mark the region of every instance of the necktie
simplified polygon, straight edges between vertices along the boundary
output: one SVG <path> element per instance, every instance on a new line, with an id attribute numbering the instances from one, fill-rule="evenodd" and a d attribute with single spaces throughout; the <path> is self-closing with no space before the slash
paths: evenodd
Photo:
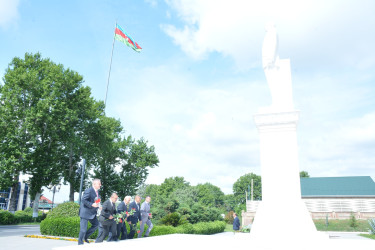
<path id="1" fill-rule="evenodd" d="M 98 191 L 96 190 L 95 190 L 97 198 L 98 196 L 99 198 L 98 194 Z"/>

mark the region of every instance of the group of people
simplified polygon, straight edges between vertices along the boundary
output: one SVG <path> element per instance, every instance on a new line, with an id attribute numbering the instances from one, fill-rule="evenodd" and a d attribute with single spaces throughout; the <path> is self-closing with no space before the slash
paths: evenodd
<path id="1" fill-rule="evenodd" d="M 99 232 L 95 243 L 101 243 L 108 236 L 108 241 L 115 241 L 119 240 L 133 239 L 136 232 L 136 227 L 139 220 L 140 224 L 140 229 L 138 233 L 138 238 L 141 238 L 144 231 L 144 226 L 148 224 L 148 228 L 145 233 L 144 237 L 148 237 L 153 225 L 151 221 L 152 215 L 150 212 L 150 205 L 151 197 L 147 196 L 144 202 L 140 204 L 141 200 L 140 196 L 136 195 L 133 202 L 131 202 L 131 197 L 127 195 L 124 199 L 116 208 L 116 203 L 118 199 L 118 195 L 116 193 L 112 193 L 111 197 L 100 205 L 100 199 L 99 192 L 101 185 L 101 181 L 98 179 L 94 179 L 91 187 L 84 191 L 81 202 L 80 211 L 80 230 L 78 242 L 78 246 L 84 244 L 84 242 L 89 243 L 88 238 L 99 226 Z M 116 221 L 115 218 L 116 214 L 123 214 L 125 217 Z M 127 232 L 127 228 L 125 223 L 129 223 L 130 229 L 129 235 Z M 91 222 L 91 228 L 87 230 L 88 222 Z M 98 210 L 100 211 L 99 219 L 97 218 Z"/>

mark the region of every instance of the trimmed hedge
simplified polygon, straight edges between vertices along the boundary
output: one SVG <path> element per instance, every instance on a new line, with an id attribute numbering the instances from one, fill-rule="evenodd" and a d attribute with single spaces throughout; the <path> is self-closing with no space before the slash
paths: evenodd
<path id="1" fill-rule="evenodd" d="M 68 217 L 75 217 L 79 216 L 79 210 L 80 206 L 78 203 L 70 202 L 65 202 L 61 204 L 60 204 L 51 211 L 48 213 L 47 218 L 51 218 Z"/>
<path id="2" fill-rule="evenodd" d="M 169 226 L 154 226 L 149 236 L 155 236 L 171 234 L 179 233 L 180 234 L 213 234 L 223 232 L 225 228 L 226 223 L 222 221 L 216 221 L 212 222 L 203 222 L 195 224 L 185 224 L 177 227 Z M 80 226 L 80 219 L 77 215 L 77 217 L 57 218 L 47 218 L 41 222 L 40 229 L 42 234 L 45 235 L 72 237 L 78 238 Z M 89 237 L 91 238 L 96 238 L 98 230 Z M 126 223 L 128 232 L 129 234 L 129 225 Z M 139 230 L 139 223 L 136 229 Z M 147 226 L 145 226 L 145 231 L 147 230 Z M 88 227 L 91 227 L 90 222 Z M 137 234 L 134 235 L 137 237 Z"/>
<path id="3" fill-rule="evenodd" d="M 6 210 L 0 210 L 0 225 L 7 225 L 20 223 L 35 222 L 35 221 L 39 222 L 45 219 L 46 215 L 42 211 L 38 212 L 38 217 L 33 219 L 32 214 L 32 209 L 26 209 L 23 211 L 17 211 L 13 214 Z"/>

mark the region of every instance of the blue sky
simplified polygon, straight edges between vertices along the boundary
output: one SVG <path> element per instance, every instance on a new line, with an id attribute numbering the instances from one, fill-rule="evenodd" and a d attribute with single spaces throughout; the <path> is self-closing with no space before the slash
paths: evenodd
<path id="1" fill-rule="evenodd" d="M 23 57 L 25 52 L 39 53 L 53 61 L 78 72 L 84 77 L 86 85 L 91 87 L 94 98 L 104 101 L 114 32 L 115 22 L 128 32 L 143 49 L 141 53 L 137 53 L 119 42 L 115 42 L 106 114 L 120 119 L 127 133 L 139 138 L 143 135 L 155 147 L 160 159 L 160 166 L 150 171 L 147 183 L 160 183 L 166 178 L 172 176 L 183 176 L 193 184 L 209 182 L 220 187 L 226 193 L 231 193 L 232 185 L 241 175 L 251 172 L 261 174 L 259 159 L 259 140 L 253 117 L 261 106 L 271 105 L 270 95 L 261 65 L 261 46 L 265 34 L 264 27 L 269 20 L 275 22 L 279 36 L 279 58 L 291 58 L 293 96 L 296 109 L 301 111 L 298 133 L 300 169 L 309 172 L 311 176 L 335 176 L 368 175 L 375 177 L 375 39 L 375 18 L 373 14 L 375 2 L 362 0 L 358 1 L 276 1 L 166 0 L 82 1 L 0 0 L 0 76 L 4 75 L 6 68 L 14 56 Z"/>

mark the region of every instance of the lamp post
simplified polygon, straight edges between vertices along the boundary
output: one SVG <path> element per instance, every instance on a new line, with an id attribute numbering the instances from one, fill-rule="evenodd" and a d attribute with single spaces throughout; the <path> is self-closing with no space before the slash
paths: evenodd
<path id="1" fill-rule="evenodd" d="M 77 171 L 78 172 L 82 173 L 81 174 L 80 190 L 79 193 L 79 204 L 81 204 L 81 198 L 83 185 L 84 177 L 85 169 L 86 161 L 87 160 L 83 159 L 82 163 Z"/>
<path id="2" fill-rule="evenodd" d="M 56 192 L 60 192 L 59 191 L 61 188 L 61 184 L 59 183 L 60 184 L 55 185 L 57 184 L 53 185 L 52 184 L 48 185 L 48 187 L 51 191 L 52 189 L 53 194 L 52 203 L 51 211 L 53 209 L 54 205 L 54 197 Z"/>

